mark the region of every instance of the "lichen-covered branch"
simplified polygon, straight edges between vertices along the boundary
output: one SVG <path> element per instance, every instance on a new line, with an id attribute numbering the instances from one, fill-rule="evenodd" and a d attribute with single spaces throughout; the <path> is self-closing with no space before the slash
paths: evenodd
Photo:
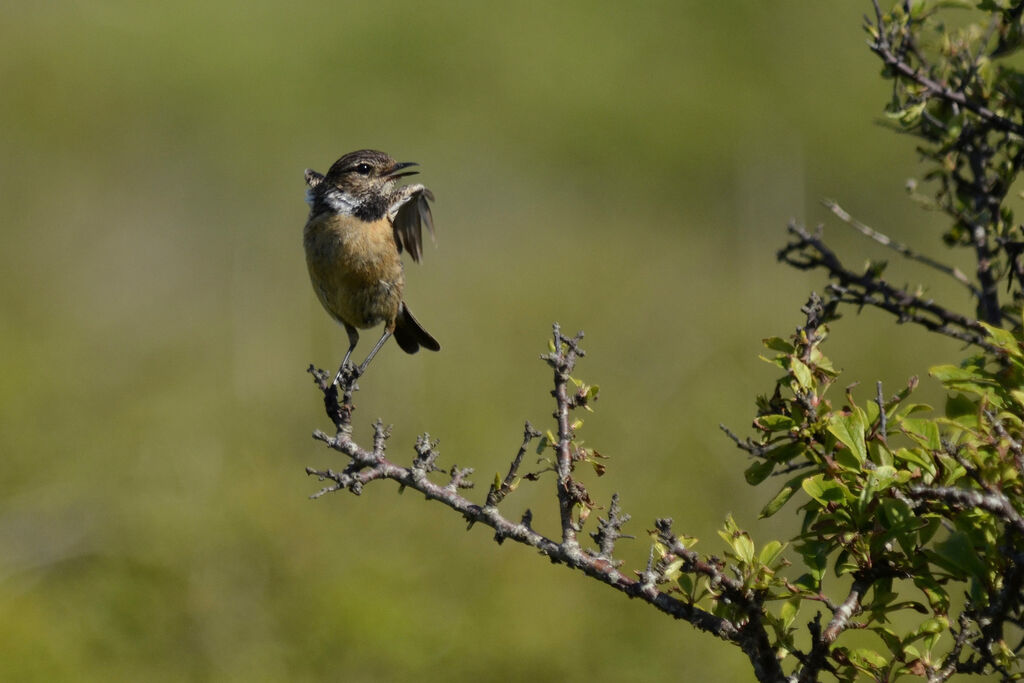
<path id="1" fill-rule="evenodd" d="M 622 562 L 614 557 L 616 540 L 632 537 L 621 531 L 631 517 L 622 511 L 618 495 L 613 496 L 606 518 L 598 522 L 598 530 L 592 534 L 599 547 L 594 551 L 582 550 L 577 536 L 587 516 L 574 517 L 574 512 L 592 505 L 585 488 L 574 473 L 576 463 L 596 456 L 577 443 L 571 413 L 596 399 L 596 389 L 571 378 L 577 360 L 585 355 L 579 344 L 583 334 L 565 338 L 555 324 L 552 351 L 541 358 L 553 368 L 556 435 L 550 444 L 545 438 L 542 447 L 554 450 L 556 491 L 562 538 L 554 540 L 532 529 L 529 509 L 515 522 L 498 508 L 522 481 L 538 479 L 542 473 L 518 475 L 526 451 L 541 434 L 527 421 L 522 442 L 505 477 L 493 482 L 482 505 L 471 500 L 462 491 L 472 487 L 470 468 L 451 467 L 442 482 L 433 479 L 446 470 L 438 465 L 440 455 L 436 441 L 426 434 L 417 439 L 411 465 L 405 466 L 387 458 L 388 428 L 379 419 L 373 426 L 372 448 L 365 448 L 354 439 L 351 420 L 356 379 L 344 375 L 338 385 L 332 385 L 332 375 L 312 367 L 309 371 L 324 396 L 325 409 L 335 428 L 334 436 L 318 430 L 312 436 L 350 459 L 343 469 L 306 468 L 307 474 L 332 483 L 313 495 L 314 499 L 343 489 L 360 495 L 371 482 L 389 480 L 444 505 L 461 515 L 470 525 L 490 526 L 498 543 L 510 540 L 534 548 L 555 563 L 566 565 L 633 598 L 647 602 L 660 611 L 741 648 L 750 657 L 758 681 L 781 683 L 785 679 L 759 615 L 759 598 L 712 563 L 683 546 L 671 533 L 671 520 L 657 521 L 657 537 L 669 549 L 658 558 L 653 547 L 649 566 L 631 576 L 620 570 Z M 684 571 L 708 578 L 710 587 L 744 608 L 741 620 L 716 615 L 687 599 L 673 586 L 669 575 L 676 556 L 685 561 Z"/>

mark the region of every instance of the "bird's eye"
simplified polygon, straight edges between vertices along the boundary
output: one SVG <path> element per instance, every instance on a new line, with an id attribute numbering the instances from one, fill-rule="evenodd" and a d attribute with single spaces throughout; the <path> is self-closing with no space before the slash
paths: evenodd
<path id="1" fill-rule="evenodd" d="M 371 171 L 371 166 L 366 163 L 359 163 L 355 168 L 356 172 L 362 175 L 368 175 Z"/>

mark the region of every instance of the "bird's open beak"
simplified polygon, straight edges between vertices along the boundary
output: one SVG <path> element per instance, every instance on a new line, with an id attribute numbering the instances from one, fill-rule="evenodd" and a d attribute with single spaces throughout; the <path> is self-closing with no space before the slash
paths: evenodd
<path id="1" fill-rule="evenodd" d="M 401 173 L 398 173 L 399 170 L 412 166 L 419 165 L 415 162 L 401 162 L 396 164 L 388 171 L 387 179 L 392 180 L 417 174 L 419 171 L 409 171 Z"/>

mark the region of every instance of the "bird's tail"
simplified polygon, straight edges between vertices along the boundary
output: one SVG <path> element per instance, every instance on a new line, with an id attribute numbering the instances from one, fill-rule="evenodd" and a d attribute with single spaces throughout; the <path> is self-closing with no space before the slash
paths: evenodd
<path id="1" fill-rule="evenodd" d="M 402 350 L 410 354 L 416 353 L 421 346 L 432 351 L 440 351 L 440 345 L 419 323 L 403 303 L 401 307 L 395 324 L 394 335 L 396 341 Z"/>

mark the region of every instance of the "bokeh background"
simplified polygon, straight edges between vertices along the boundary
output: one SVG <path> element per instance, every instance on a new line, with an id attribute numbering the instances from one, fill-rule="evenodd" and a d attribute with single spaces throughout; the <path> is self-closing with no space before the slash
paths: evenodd
<path id="1" fill-rule="evenodd" d="M 53 1 L 0 4 L 0 320 L 0 679 L 25 681 L 338 680 L 750 680 L 749 666 L 739 652 L 513 544 L 499 545 L 446 510 L 383 484 L 310 502 L 320 484 L 303 471 L 342 463 L 308 435 L 328 424 L 305 367 L 336 367 L 346 336 L 321 310 L 309 287 L 301 247 L 304 167 L 325 170 L 342 152 L 371 146 L 422 164 L 420 179 L 436 192 L 437 247 L 407 273 L 409 306 L 444 346 L 443 353 L 405 356 L 392 343 L 379 355 L 357 396 L 356 436 L 367 440 L 375 417 L 395 424 L 389 454 L 408 462 L 418 433 L 440 437 L 443 465 L 475 466 L 478 498 L 516 451 L 524 419 L 548 428 L 550 375 L 540 360 L 553 322 L 587 333 L 579 375 L 602 389 L 580 437 L 611 458 L 606 477 L 586 479 L 599 503 L 618 490 L 637 538 L 619 547 L 632 568 L 645 562 L 652 519 L 669 515 L 709 553 L 720 547 L 714 531 L 729 512 L 761 542 L 797 529 L 792 511 L 760 523 L 756 513 L 775 491 L 743 483 L 744 458 L 717 429 L 722 422 L 745 434 L 757 394 L 770 391 L 776 373 L 758 358 L 761 337 L 789 334 L 800 321 L 799 307 L 823 279 L 775 264 L 788 219 L 819 223 L 852 263 L 886 254 L 828 217 L 818 200 L 830 196 L 873 226 L 953 262 L 936 240 L 942 221 L 911 206 L 902 186 L 918 170 L 912 142 L 877 125 L 888 94 L 860 27 L 867 2 L 423 3 Z M 867 397 L 879 378 L 893 389 L 934 362 L 956 360 L 961 350 L 871 312 L 848 314 L 826 349 Z M 542 531 L 555 532 L 553 483 L 526 484 L 503 505 L 511 517 L 530 506 Z M 962 293 L 901 262 L 889 272 L 895 283 L 933 282 L 930 291 L 969 311 Z M 939 397 L 926 379 L 921 396 Z"/>

